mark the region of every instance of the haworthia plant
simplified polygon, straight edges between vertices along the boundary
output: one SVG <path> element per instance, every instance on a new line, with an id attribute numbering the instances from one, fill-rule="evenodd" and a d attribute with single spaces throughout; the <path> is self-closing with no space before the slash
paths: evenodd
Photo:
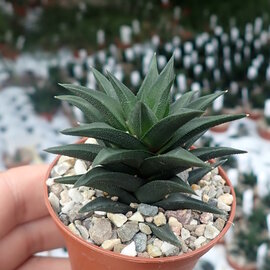
<path id="1" fill-rule="evenodd" d="M 166 210 L 190 209 L 221 214 L 225 214 L 220 209 L 196 199 L 192 195 L 191 184 L 197 183 L 201 178 L 221 163 L 209 164 L 209 159 L 244 153 L 244 151 L 223 147 L 207 147 L 195 149 L 190 149 L 191 145 L 197 140 L 210 128 L 220 124 L 245 117 L 245 115 L 204 116 L 205 110 L 217 98 L 226 92 L 216 93 L 194 99 L 194 92 L 188 92 L 171 104 L 170 90 L 175 76 L 173 69 L 173 57 L 168 63 L 162 72 L 158 74 L 156 56 L 154 55 L 150 64 L 149 71 L 136 95 L 113 75 L 109 73 L 105 76 L 93 68 L 94 75 L 101 91 L 94 90 L 79 86 L 67 84 L 61 84 L 70 94 L 58 97 L 79 108 L 85 115 L 87 122 L 80 126 L 64 130 L 62 133 L 69 135 L 95 138 L 100 144 L 74 144 L 50 148 L 46 150 L 52 153 L 74 157 L 92 162 L 92 169 L 83 175 L 63 177 L 55 181 L 59 183 L 74 184 L 75 187 L 84 186 L 99 189 L 119 198 L 116 202 L 109 198 L 96 198 L 82 207 L 81 212 L 103 211 L 117 213 L 124 213 L 135 210 L 129 206 L 130 202 L 145 203 L 158 206 Z M 163 240 L 179 246 L 179 242 L 168 226 L 158 227 L 153 224 L 149 224 L 154 234 Z M 179 178 L 177 174 L 187 169 L 191 169 L 187 183 Z"/>

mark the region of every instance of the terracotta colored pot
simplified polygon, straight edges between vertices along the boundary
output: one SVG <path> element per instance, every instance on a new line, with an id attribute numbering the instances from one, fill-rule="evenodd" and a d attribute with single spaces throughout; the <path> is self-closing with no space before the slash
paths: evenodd
<path id="1" fill-rule="evenodd" d="M 258 128 L 258 132 L 261 137 L 266 140 L 270 140 L 270 131 L 269 129 L 265 129 L 259 126 Z"/>
<path id="2" fill-rule="evenodd" d="M 48 189 L 45 181 L 49 178 L 51 170 L 58 160 L 60 156 L 58 156 L 51 165 L 46 175 L 46 178 L 44 182 L 44 188 L 45 202 L 51 216 L 54 221 L 59 228 L 65 239 L 66 245 L 68 251 L 71 264 L 73 270 L 131 270 L 192 270 L 196 264 L 199 258 L 212 248 L 225 234 L 231 225 L 235 214 L 236 204 L 236 196 L 230 181 L 222 168 L 219 168 L 220 175 L 224 178 L 231 189 L 231 193 L 234 199 L 228 221 L 223 229 L 217 237 L 207 244 L 200 248 L 194 251 L 178 256 L 159 258 L 153 258 L 131 257 L 105 250 L 93 244 L 91 244 L 79 237 L 73 234 L 60 220 L 52 208 L 48 200 Z M 84 140 L 79 141 L 83 142 Z"/>
<path id="3" fill-rule="evenodd" d="M 251 265 L 246 265 L 242 266 L 237 263 L 232 257 L 233 256 L 227 255 L 227 261 L 229 262 L 230 266 L 234 268 L 236 270 L 257 270 L 256 264 L 254 263 L 249 264 Z"/>
<path id="4" fill-rule="evenodd" d="M 257 109 L 248 109 L 250 110 L 245 110 L 245 113 L 248 114 L 249 114 L 249 117 L 248 118 L 254 121 L 260 120 L 263 116 L 263 110 Z"/>

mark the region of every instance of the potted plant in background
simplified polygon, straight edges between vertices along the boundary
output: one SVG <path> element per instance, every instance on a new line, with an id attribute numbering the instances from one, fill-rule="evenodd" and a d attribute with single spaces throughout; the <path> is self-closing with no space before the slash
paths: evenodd
<path id="1" fill-rule="evenodd" d="M 211 159 L 245 152 L 237 149 L 222 147 L 204 147 L 195 149 L 191 146 L 200 138 L 205 131 L 214 126 L 244 117 L 246 115 L 230 115 L 208 116 L 203 115 L 207 107 L 224 92 L 215 93 L 193 100 L 193 92 L 188 92 L 171 104 L 170 90 L 174 80 L 173 57 L 159 75 L 155 55 L 151 62 L 149 71 L 136 95 L 112 75 L 108 72 L 108 79 L 95 69 L 93 71 L 101 91 L 97 91 L 74 85 L 61 85 L 73 94 L 57 97 L 69 102 L 83 111 L 89 122 L 78 127 L 65 130 L 61 133 L 69 135 L 85 137 L 80 143 L 50 148 L 48 152 L 61 155 L 54 162 L 48 172 L 45 187 L 45 197 L 47 206 L 52 217 L 65 237 L 73 270 L 100 269 L 122 270 L 127 269 L 192 269 L 199 258 L 213 246 L 226 232 L 232 223 L 235 212 L 235 194 L 229 180 L 222 169 Z"/>
<path id="2" fill-rule="evenodd" d="M 266 225 L 266 215 L 264 207 L 259 207 L 254 210 L 250 217 L 238 221 L 235 226 L 234 235 L 232 243 L 227 244 L 227 257 L 230 264 L 234 269 L 239 270 L 256 270 L 256 264 L 258 249 L 262 244 L 268 242 L 268 235 Z"/>
<path id="3" fill-rule="evenodd" d="M 270 140 L 270 126 L 269 128 L 270 122 L 270 99 L 266 99 L 264 105 L 264 116 L 258 123 L 258 132 L 261 137 L 267 140 Z"/>

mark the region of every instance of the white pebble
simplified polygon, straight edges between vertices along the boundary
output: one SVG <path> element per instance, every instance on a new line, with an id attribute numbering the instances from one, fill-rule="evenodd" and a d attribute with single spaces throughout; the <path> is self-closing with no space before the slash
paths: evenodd
<path id="1" fill-rule="evenodd" d="M 113 224 L 119 228 L 119 227 L 123 226 L 124 222 L 125 224 L 127 220 L 127 217 L 125 215 L 121 214 L 119 214 L 107 213 L 107 217 L 113 222 Z"/>
<path id="2" fill-rule="evenodd" d="M 125 255 L 135 257 L 137 255 L 135 243 L 133 240 L 131 243 L 124 248 L 121 252 L 122 255 Z"/>
<path id="3" fill-rule="evenodd" d="M 55 166 L 54 167 L 52 170 L 52 174 L 56 176 L 53 177 L 58 176 L 63 176 L 72 166 L 71 164 L 67 162 L 62 162 L 64 163 L 60 163 Z"/>
<path id="4" fill-rule="evenodd" d="M 69 201 L 71 202 L 68 202 L 64 205 L 62 209 L 62 213 L 63 213 L 67 214 L 74 206 L 75 202 L 74 204 L 74 201 Z"/>
<path id="5" fill-rule="evenodd" d="M 74 170 L 76 175 L 85 174 L 87 171 L 87 167 L 85 163 L 86 162 L 82 162 L 84 161 L 78 159 L 78 161 L 77 159 L 74 166 Z"/>
<path id="6" fill-rule="evenodd" d="M 49 198 L 50 203 L 52 206 L 55 212 L 58 212 L 56 213 L 60 212 L 60 206 L 58 197 L 53 193 L 51 192 L 49 195 L 48 200 Z"/>
<path id="7" fill-rule="evenodd" d="M 140 222 L 144 222 L 144 219 L 140 212 L 135 212 L 129 219 L 129 220 L 134 221 Z"/>
<path id="8" fill-rule="evenodd" d="M 46 185 L 50 187 L 51 186 L 54 184 L 54 178 L 48 178 L 46 181 Z"/>
<path id="9" fill-rule="evenodd" d="M 187 229 L 183 228 L 182 227 L 181 234 L 181 238 L 184 240 L 188 239 L 190 237 L 190 233 Z"/>
<path id="10" fill-rule="evenodd" d="M 73 201 L 77 203 L 78 203 L 82 202 L 83 198 L 83 197 L 77 188 L 73 188 L 69 190 L 68 193 L 69 196 L 72 200 Z"/>

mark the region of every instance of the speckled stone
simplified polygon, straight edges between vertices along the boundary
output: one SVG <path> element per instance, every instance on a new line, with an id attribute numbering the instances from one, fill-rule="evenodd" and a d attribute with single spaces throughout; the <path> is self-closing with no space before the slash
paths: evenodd
<path id="1" fill-rule="evenodd" d="M 156 246 L 152 245 L 148 245 L 147 247 L 147 251 L 150 256 L 156 258 L 154 257 L 159 257 L 163 254 L 162 253 L 161 249 Z"/>
<path id="2" fill-rule="evenodd" d="M 149 235 L 152 233 L 151 229 L 147 224 L 143 223 L 139 223 L 139 230 L 144 233 L 144 234 Z"/>
<path id="3" fill-rule="evenodd" d="M 138 252 L 142 252 L 141 253 L 145 251 L 146 249 L 147 242 L 147 238 L 146 234 L 140 232 L 138 233 L 134 236 L 134 240 L 136 248 L 137 253 Z"/>
<path id="4" fill-rule="evenodd" d="M 125 224 L 127 220 L 127 217 L 125 215 L 121 214 L 117 214 L 107 213 L 107 217 L 113 222 L 113 224 L 119 228 L 119 227 L 123 226 L 124 222 Z"/>
<path id="5" fill-rule="evenodd" d="M 165 214 L 167 218 L 174 217 L 179 221 L 182 225 L 189 224 L 192 218 L 192 214 L 191 210 L 184 210 L 170 211 L 171 210 L 167 211 L 166 212 Z"/>
<path id="6" fill-rule="evenodd" d="M 211 240 L 218 236 L 218 235 L 220 232 L 216 227 L 210 224 L 207 224 L 205 230 L 204 235 L 207 239 L 211 239 Z"/>
<path id="7" fill-rule="evenodd" d="M 120 238 L 122 242 L 125 242 L 130 241 L 139 230 L 138 223 L 133 221 L 132 221 L 125 223 L 123 226 L 118 229 L 117 230 L 118 237 Z"/>
<path id="8" fill-rule="evenodd" d="M 113 250 L 116 245 L 121 243 L 121 240 L 119 239 L 108 239 L 110 240 L 106 240 L 102 243 L 101 247 L 104 249 L 109 250 Z"/>
<path id="9" fill-rule="evenodd" d="M 138 209 L 138 213 L 139 211 L 142 215 L 146 216 L 150 216 L 152 217 L 156 215 L 157 215 L 158 211 L 158 207 L 145 204 L 141 203 L 140 205 L 139 203 Z"/>
<path id="10" fill-rule="evenodd" d="M 155 225 L 158 226 L 158 227 L 166 224 L 166 218 L 164 214 L 160 212 L 159 211 L 158 215 L 154 216 L 154 220 L 153 220 Z"/>
<path id="11" fill-rule="evenodd" d="M 112 227 L 110 221 L 106 219 L 102 218 L 99 218 L 95 219 L 92 225 L 89 230 L 89 233 L 91 238 L 97 245 L 101 245 L 105 240 L 109 240 L 111 238 L 112 234 Z"/>

